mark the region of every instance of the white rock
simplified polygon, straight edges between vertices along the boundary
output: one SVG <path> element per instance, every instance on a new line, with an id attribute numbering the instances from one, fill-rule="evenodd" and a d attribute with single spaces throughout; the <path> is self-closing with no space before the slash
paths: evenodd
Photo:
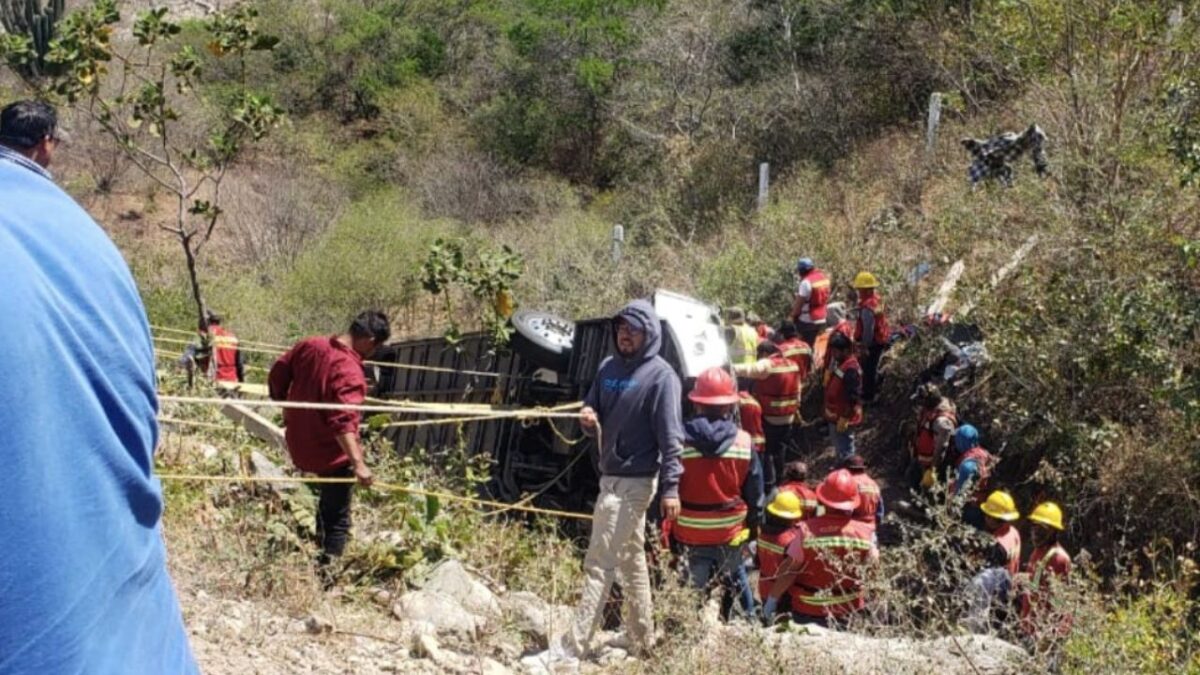
<path id="1" fill-rule="evenodd" d="M 442 594 L 451 597 L 469 611 L 478 616 L 497 619 L 501 614 L 501 606 L 495 595 L 488 587 L 473 576 L 457 560 L 447 560 L 432 571 L 422 590 L 426 592 Z"/>
<path id="2" fill-rule="evenodd" d="M 199 448 L 204 460 L 211 460 L 216 458 L 220 453 L 216 447 L 210 444 L 200 444 Z"/>
<path id="3" fill-rule="evenodd" d="M 402 595 L 392 609 L 394 615 L 405 622 L 423 622 L 431 625 L 438 634 L 451 633 L 465 637 L 472 638 L 479 634 L 483 624 L 482 620 L 467 610 L 451 596 L 422 589 Z"/>
<path id="4" fill-rule="evenodd" d="M 505 615 L 516 629 L 533 638 L 537 645 L 544 649 L 549 645 L 549 636 L 563 632 L 570 624 L 572 609 L 564 606 L 552 606 L 545 602 L 538 595 L 528 592 L 520 591 L 509 594 L 504 601 Z"/>

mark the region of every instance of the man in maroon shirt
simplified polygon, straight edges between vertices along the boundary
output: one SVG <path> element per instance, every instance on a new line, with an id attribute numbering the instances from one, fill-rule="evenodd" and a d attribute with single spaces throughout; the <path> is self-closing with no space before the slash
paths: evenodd
<path id="1" fill-rule="evenodd" d="M 279 358 L 272 367 L 268 378 L 269 394 L 272 399 L 302 402 L 362 405 L 367 390 L 362 361 L 389 338 L 390 329 L 387 317 L 379 311 L 365 311 L 354 319 L 347 334 L 303 339 Z M 321 410 L 290 408 L 284 410 L 285 436 L 289 453 L 297 468 L 324 478 L 356 478 L 360 485 L 369 486 L 373 479 L 359 443 L 360 412 L 355 410 Z M 322 566 L 343 553 L 351 525 L 351 497 L 353 485 L 346 483 L 318 484 L 319 498 L 317 528 L 323 551 L 320 561 Z"/>

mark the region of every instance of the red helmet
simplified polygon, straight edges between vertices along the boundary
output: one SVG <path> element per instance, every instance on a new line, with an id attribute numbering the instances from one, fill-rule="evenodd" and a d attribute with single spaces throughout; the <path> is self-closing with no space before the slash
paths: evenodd
<path id="1" fill-rule="evenodd" d="M 816 490 L 818 501 L 830 509 L 841 511 L 852 511 L 860 505 L 860 498 L 857 484 L 849 471 L 845 469 L 840 469 L 830 473 Z"/>
<path id="2" fill-rule="evenodd" d="M 688 395 L 689 400 L 695 403 L 705 405 L 729 405 L 736 404 L 739 400 L 735 381 L 729 372 L 720 367 L 712 367 L 702 372 L 697 378 L 695 385 Z"/>

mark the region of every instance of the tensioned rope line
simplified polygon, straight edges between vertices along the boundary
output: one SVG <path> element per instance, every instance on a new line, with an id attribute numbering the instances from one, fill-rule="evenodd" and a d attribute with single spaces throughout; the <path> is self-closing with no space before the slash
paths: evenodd
<path id="1" fill-rule="evenodd" d="M 185 355 L 183 353 L 155 347 L 155 351 L 156 355 L 163 356 L 169 358 L 179 358 Z M 243 369 L 259 372 L 269 372 L 268 369 L 251 365 L 244 365 Z"/>
<path id="2" fill-rule="evenodd" d="M 386 491 L 396 492 L 443 499 L 497 508 L 506 511 L 518 511 L 584 520 L 592 520 L 592 514 L 581 513 L 513 504 L 482 499 L 376 481 L 371 487 Z M 350 478 L 226 476 L 195 474 L 157 474 L 161 480 L 239 483 L 294 483 L 317 484 L 356 484 L 357 480 Z"/>
<path id="3" fill-rule="evenodd" d="M 158 400 L 166 402 L 225 406 L 234 403 L 250 407 L 270 407 L 321 410 L 351 410 L 363 412 L 396 413 L 462 416 L 463 410 L 451 404 L 428 404 L 421 406 L 381 405 L 362 405 L 244 399 L 211 398 L 167 395 L 161 395 Z M 535 418 L 552 418 L 575 419 L 580 418 L 580 413 L 540 408 L 529 409 L 495 409 L 484 417 L 508 417 L 520 419 Z"/>
<path id="4" fill-rule="evenodd" d="M 160 326 L 150 324 L 151 329 L 175 334 L 186 335 L 196 338 L 198 335 L 198 331 L 191 331 L 175 328 Z M 238 338 L 240 344 L 246 344 L 259 347 L 277 349 L 286 351 L 288 347 L 269 343 L 249 340 L 245 340 Z"/>
<path id="5" fill-rule="evenodd" d="M 526 379 L 524 375 L 441 367 L 368 360 L 363 365 L 410 370 L 458 374 L 481 377 L 490 377 L 500 379 Z M 280 356 L 290 348 L 271 345 L 261 345 L 257 347 L 248 347 L 242 345 L 254 343 L 239 341 L 237 348 L 242 351 L 273 356 Z M 159 336 L 153 336 L 153 340 L 174 344 L 193 344 L 195 341 Z M 186 332 L 176 329 L 169 329 L 173 332 Z M 271 347 L 267 349 L 261 347 Z"/>

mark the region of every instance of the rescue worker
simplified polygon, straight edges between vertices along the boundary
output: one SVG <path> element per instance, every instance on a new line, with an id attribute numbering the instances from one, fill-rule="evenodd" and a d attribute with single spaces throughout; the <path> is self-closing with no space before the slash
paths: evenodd
<path id="1" fill-rule="evenodd" d="M 956 430 L 953 443 L 956 455 L 954 462 L 956 478 L 949 486 L 949 494 L 952 500 L 957 496 L 963 503 L 963 521 L 979 528 L 984 529 L 983 514 L 980 507 L 987 489 L 992 468 L 997 459 L 982 447 L 978 430 L 970 424 L 965 424 Z"/>
<path id="2" fill-rule="evenodd" d="M 757 541 L 758 585 L 759 598 L 767 598 L 780 566 L 786 555 L 786 551 L 797 531 L 795 525 L 808 514 L 803 507 L 800 498 L 793 492 L 781 489 L 767 507 L 762 528 Z M 791 607 L 789 591 L 784 590 L 783 594 L 785 605 Z"/>
<path id="3" fill-rule="evenodd" d="M 1071 558 L 1059 541 L 1064 528 L 1062 511 L 1058 504 L 1053 502 L 1043 502 L 1035 507 L 1027 518 L 1031 524 L 1030 532 L 1034 548 L 1024 569 L 1024 576 L 1020 578 L 1025 590 L 1020 600 L 1021 631 L 1028 637 L 1063 635 L 1070 629 L 1071 619 L 1068 615 L 1054 617 L 1051 605 L 1052 586 L 1056 582 L 1062 582 L 1069 578 L 1072 566 Z"/>
<path id="4" fill-rule="evenodd" d="M 873 402 L 878 392 L 879 379 L 878 366 L 883 353 L 889 345 L 890 331 L 881 296 L 878 292 L 879 282 L 871 272 L 862 271 L 855 278 L 853 284 L 858 293 L 858 316 L 855 328 L 854 338 L 864 356 L 863 364 L 863 399 L 868 402 Z"/>
<path id="5" fill-rule="evenodd" d="M 742 429 L 750 434 L 754 450 L 760 454 L 764 451 L 766 439 L 764 433 L 762 408 L 757 399 L 747 391 L 742 390 L 737 393 L 739 398 L 738 405 L 739 420 Z"/>
<path id="6" fill-rule="evenodd" d="M 741 546 L 759 526 L 763 492 L 762 474 L 757 453 L 753 452 L 750 434 L 740 429 L 731 417 L 738 398 L 733 378 L 724 368 L 712 367 L 701 373 L 687 398 L 695 405 L 696 415 L 684 423 L 683 472 L 679 487 L 681 510 L 673 529 L 673 537 L 685 547 L 684 555 L 691 584 L 698 589 L 706 589 L 714 579 L 742 600 L 742 609 L 746 618 L 754 614 L 754 600 L 745 571 Z"/>
<path id="7" fill-rule="evenodd" d="M 946 450 L 957 426 L 957 413 L 955 405 L 949 398 L 943 396 L 937 386 L 931 383 L 927 383 L 920 386 L 914 396 L 919 402 L 921 406 L 918 413 L 916 434 L 912 444 L 908 475 L 909 482 L 913 488 L 923 487 L 927 482 L 931 484 L 934 476 L 941 476 L 941 470 L 945 463 Z"/>
<path id="8" fill-rule="evenodd" d="M 219 382 L 244 382 L 244 363 L 242 353 L 238 345 L 238 339 L 233 333 L 222 326 L 222 317 L 216 313 L 208 312 L 207 316 L 208 332 L 208 341 L 211 348 L 212 357 L 210 370 L 214 379 Z"/>
<path id="9" fill-rule="evenodd" d="M 760 342 L 764 340 L 775 340 L 775 332 L 766 321 L 754 312 L 748 312 L 746 319 L 747 323 L 755 329 Z"/>
<path id="10" fill-rule="evenodd" d="M 833 364 L 826 374 L 823 409 L 825 418 L 829 423 L 830 440 L 840 460 L 844 460 L 855 452 L 854 428 L 861 424 L 863 418 L 862 407 L 862 372 L 850 341 L 845 335 L 838 333 L 829 338 L 829 347 Z"/>
<path id="11" fill-rule="evenodd" d="M 806 463 L 802 461 L 792 461 L 784 465 L 778 488 L 779 492 L 793 492 L 799 499 L 803 518 L 809 518 L 819 514 L 819 506 L 815 490 L 808 485 L 807 480 L 809 471 Z"/>
<path id="12" fill-rule="evenodd" d="M 984 519 L 985 528 L 1003 549 L 1006 555 L 1005 569 L 1014 578 L 1020 569 L 1021 546 L 1020 532 L 1013 525 L 1020 517 L 1013 498 L 1007 491 L 997 490 L 992 492 L 980 506 Z"/>
<path id="13" fill-rule="evenodd" d="M 796 365 L 784 357 L 775 343 L 763 342 L 757 348 L 758 360 L 748 365 L 734 365 L 738 377 L 754 381 L 753 392 L 762 407 L 766 457 L 763 469 L 766 488 L 768 492 L 776 486 L 786 458 L 786 447 L 790 444 L 793 428 L 793 421 L 798 411 L 801 388 Z"/>
<path id="14" fill-rule="evenodd" d="M 827 311 L 827 320 L 829 328 L 820 334 L 814 347 L 814 365 L 819 363 L 822 370 L 827 374 L 832 364 L 832 355 L 828 348 L 828 341 L 836 334 L 840 333 L 853 343 L 854 325 L 847 317 L 845 305 L 840 302 L 829 304 Z"/>
<path id="15" fill-rule="evenodd" d="M 750 365 L 756 360 L 756 349 L 759 342 L 759 337 L 756 329 L 746 323 L 744 310 L 739 307 L 731 307 L 727 312 L 727 318 L 729 322 L 730 356 L 731 363 L 735 365 Z"/>
<path id="16" fill-rule="evenodd" d="M 827 275 L 815 266 L 810 258 L 804 257 L 797 261 L 795 275 L 798 284 L 790 316 L 791 321 L 797 326 L 800 337 L 811 346 L 815 344 L 816 337 L 826 326 L 826 310 L 831 292 L 831 284 Z"/>
<path id="17" fill-rule="evenodd" d="M 817 489 L 818 500 L 825 508 L 824 515 L 800 521 L 796 533 L 786 550 L 787 557 L 777 571 L 775 579 L 763 603 L 763 618 L 767 623 L 773 620 L 780 598 L 787 589 L 792 588 L 791 607 L 793 620 L 824 625 L 842 622 L 853 613 L 865 608 L 865 597 L 861 582 L 863 567 L 877 563 L 879 556 L 870 527 L 851 517 L 860 500 L 857 485 L 848 471 L 841 469 L 830 473 Z"/>
<path id="18" fill-rule="evenodd" d="M 812 369 L 813 351 L 809 343 L 801 339 L 794 324 L 785 321 L 779 328 L 777 332 L 779 348 L 784 357 L 796 365 L 798 369 L 798 376 L 803 383 Z"/>
<path id="19" fill-rule="evenodd" d="M 858 486 L 860 501 L 859 505 L 854 511 L 852 515 L 855 519 L 871 527 L 873 533 L 883 520 L 884 516 L 884 505 L 881 491 L 878 484 L 867 474 L 865 460 L 860 454 L 856 453 L 849 456 L 843 463 L 843 467 L 849 472 Z"/>

